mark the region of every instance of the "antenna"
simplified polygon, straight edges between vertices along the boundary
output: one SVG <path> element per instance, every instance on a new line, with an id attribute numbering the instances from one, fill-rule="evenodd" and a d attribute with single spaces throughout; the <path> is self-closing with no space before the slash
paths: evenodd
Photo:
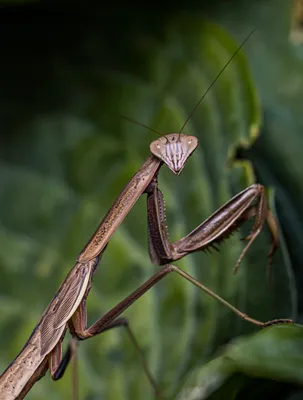
<path id="1" fill-rule="evenodd" d="M 256 28 L 255 27 L 243 41 L 240 45 L 236 51 L 230 58 L 218 74 L 206 90 L 200 99 L 192 110 L 187 118 L 184 123 L 179 132 L 179 137 L 182 132 L 189 121 L 199 106 L 210 90 L 216 82 L 227 67 L 243 47 L 245 43 L 246 43 L 256 30 Z"/>
<path id="2" fill-rule="evenodd" d="M 162 133 L 161 133 L 154 129 L 149 127 L 149 126 L 146 125 L 133 119 L 123 115 L 121 115 L 122 118 L 130 122 L 134 123 L 147 129 L 157 134 L 162 137 L 164 136 L 164 137 L 166 136 Z"/>

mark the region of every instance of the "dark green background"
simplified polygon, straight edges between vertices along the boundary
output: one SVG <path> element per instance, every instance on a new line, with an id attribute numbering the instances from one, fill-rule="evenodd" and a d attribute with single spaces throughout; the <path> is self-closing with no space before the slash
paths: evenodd
<path id="1" fill-rule="evenodd" d="M 156 138 L 154 134 L 120 119 L 121 113 L 163 132 L 178 131 L 198 100 L 223 66 L 253 28 L 257 30 L 202 103 L 185 130 L 199 138 L 200 145 L 179 178 L 166 171 L 161 172 L 160 184 L 165 196 L 170 236 L 172 241 L 186 234 L 232 196 L 254 181 L 253 171 L 249 163 L 227 163 L 240 144 L 253 145 L 252 149 L 240 150 L 237 155 L 251 159 L 258 181 L 276 190 L 271 202 L 281 225 L 281 246 L 274 259 L 272 284 L 266 281 L 266 259 L 269 243 L 268 231 L 264 230 L 244 261 L 236 278 L 231 273 L 243 245 L 237 234 L 221 247 L 220 254 L 207 255 L 200 252 L 177 263 L 251 316 L 263 320 L 279 317 L 291 317 L 300 323 L 302 311 L 301 281 L 302 193 L 302 96 L 303 92 L 302 49 L 289 43 L 291 2 L 273 1 L 213 2 L 211 8 L 193 3 L 164 8 L 155 4 L 140 10 L 132 4 L 109 5 L 37 2 L 0 9 L 0 127 L 1 137 L 0 156 L 0 338 L 0 367 L 4 369 L 24 344 L 40 316 L 98 223 L 127 182 L 148 155 L 149 143 Z M 243 339 L 213 364 L 205 365 L 214 355 L 224 351 L 223 345 L 238 336 L 257 331 L 255 327 L 238 319 L 227 309 L 176 276 L 167 278 L 126 312 L 159 385 L 168 398 L 174 398 L 187 375 L 203 388 L 210 387 L 215 398 L 234 399 L 249 395 L 253 398 L 290 398 L 296 389 L 293 383 L 302 383 L 303 348 L 301 328 L 277 327 Z M 98 269 L 88 301 L 89 321 L 94 321 L 157 270 L 148 260 L 147 241 L 146 200 L 142 197 L 113 237 Z M 79 353 L 80 399 L 133 399 L 154 398 L 125 332 L 116 330 L 81 344 Z M 28 399 L 71 398 L 71 378 L 69 370 L 63 380 L 54 383 L 48 376 L 35 385 Z M 197 398 L 205 398 L 209 395 L 204 389 Z M 286 382 L 277 383 L 259 378 L 269 378 Z M 193 367 L 203 367 L 188 375 Z"/>

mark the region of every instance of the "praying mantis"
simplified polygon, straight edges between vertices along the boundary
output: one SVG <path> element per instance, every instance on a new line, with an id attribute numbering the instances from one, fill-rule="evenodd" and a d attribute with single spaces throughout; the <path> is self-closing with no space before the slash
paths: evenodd
<path id="1" fill-rule="evenodd" d="M 31 388 L 49 369 L 53 379 L 60 379 L 69 361 L 70 353 L 62 357 L 62 342 L 68 328 L 75 339 L 84 340 L 97 335 L 111 328 L 127 325 L 127 321 L 119 316 L 146 292 L 166 276 L 174 272 L 187 280 L 229 308 L 240 317 L 262 328 L 275 323 L 292 323 L 290 319 L 262 322 L 250 317 L 239 310 L 172 263 L 192 253 L 214 247 L 225 239 L 249 219 L 254 218 L 254 223 L 251 233 L 246 237 L 247 243 L 240 255 L 234 269 L 235 273 L 247 251 L 262 229 L 264 223 L 267 222 L 272 236 L 272 242 L 269 253 L 269 264 L 278 245 L 278 231 L 275 219 L 268 208 L 264 186 L 257 184 L 251 185 L 235 196 L 187 235 L 173 243 L 169 241 L 166 225 L 165 209 L 163 195 L 158 186 L 158 175 L 162 166 L 166 165 L 175 175 L 179 175 L 198 145 L 198 139 L 194 136 L 186 135 L 182 132 L 192 113 L 179 132 L 166 134 L 151 143 L 150 148 L 151 154 L 125 187 L 101 222 L 93 235 L 79 255 L 75 264 L 59 288 L 55 296 L 46 309 L 24 347 L 0 377 L 0 400 L 22 400 Z M 150 278 L 88 328 L 87 326 L 86 311 L 86 300 L 91 288 L 93 276 L 111 238 L 142 194 L 147 194 L 148 234 L 149 255 L 153 263 L 162 267 Z M 160 396 L 151 376 L 147 373 L 154 388 L 156 396 Z M 218 77 L 244 44 L 247 38 L 217 77 Z M 193 113 L 207 92 L 206 92 L 193 110 Z"/>

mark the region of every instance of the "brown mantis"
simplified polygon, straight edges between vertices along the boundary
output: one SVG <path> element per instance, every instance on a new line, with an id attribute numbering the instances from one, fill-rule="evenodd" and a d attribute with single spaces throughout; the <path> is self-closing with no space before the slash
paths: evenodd
<path id="1" fill-rule="evenodd" d="M 277 226 L 274 218 L 268 209 L 264 187 L 258 184 L 253 185 L 239 193 L 186 236 L 173 243 L 168 240 L 163 196 L 158 187 L 158 174 L 162 165 L 166 165 L 174 174 L 179 175 L 198 144 L 198 138 L 181 133 L 188 119 L 179 132 L 165 135 L 151 143 L 150 148 L 151 154 L 123 190 L 101 222 L 94 234 L 78 257 L 76 262 L 42 316 L 34 331 L 21 351 L 0 377 L 0 399 L 5 400 L 22 399 L 36 382 L 49 370 L 53 379 L 61 378 L 68 361 L 68 355 L 62 359 L 61 345 L 68 327 L 74 338 L 84 340 L 117 326 L 127 326 L 125 319 L 119 317 L 126 309 L 158 282 L 171 272 L 175 272 L 228 307 L 240 317 L 261 327 L 278 322 L 293 322 L 289 320 L 276 320 L 263 323 L 244 314 L 188 274 L 171 263 L 193 252 L 204 250 L 219 243 L 225 239 L 247 220 L 255 218 L 251 233 L 245 238 L 247 242 L 235 266 L 235 272 L 248 249 L 260 232 L 266 220 L 272 235 L 272 243 L 269 254 L 269 263 L 277 246 L 278 237 Z M 92 325 L 87 328 L 86 313 L 86 302 L 91 286 L 93 275 L 112 236 L 139 198 L 143 193 L 147 194 L 149 253 L 154 264 L 163 266 L 159 271 Z M 237 51 L 217 77 L 218 77 L 244 44 L 244 41 Z M 201 102 L 201 98 L 192 112 Z M 151 382 L 156 390 L 151 376 Z"/>

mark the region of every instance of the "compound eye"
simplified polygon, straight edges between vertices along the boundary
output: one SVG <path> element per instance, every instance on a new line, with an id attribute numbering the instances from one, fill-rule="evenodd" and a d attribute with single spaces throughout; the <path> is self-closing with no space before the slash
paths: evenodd
<path id="1" fill-rule="evenodd" d="M 161 159 L 162 159 L 163 147 L 165 147 L 161 141 L 159 140 L 155 140 L 157 141 L 152 142 L 150 146 L 150 150 L 152 154 Z"/>

